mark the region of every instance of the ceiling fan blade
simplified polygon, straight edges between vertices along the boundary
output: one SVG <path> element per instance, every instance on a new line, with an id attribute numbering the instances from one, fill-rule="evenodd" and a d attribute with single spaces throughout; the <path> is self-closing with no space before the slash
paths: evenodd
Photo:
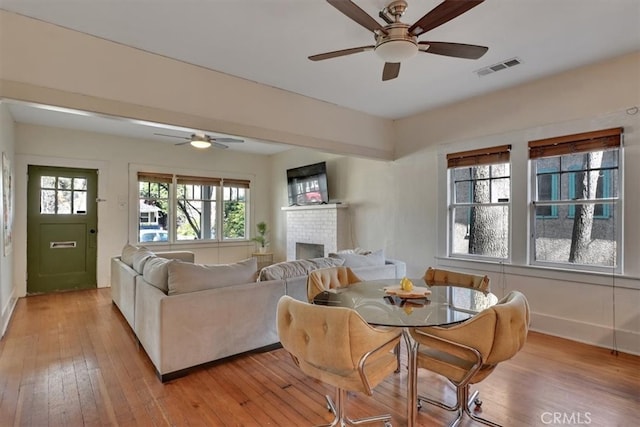
<path id="1" fill-rule="evenodd" d="M 373 32 L 378 31 L 384 34 L 388 33 L 381 24 L 350 0 L 328 0 L 326 1 L 345 15 L 360 25 Z"/>
<path id="2" fill-rule="evenodd" d="M 384 65 L 382 77 L 382 81 L 386 81 L 394 79 L 398 77 L 401 63 L 390 63 L 388 62 Z"/>
<path id="3" fill-rule="evenodd" d="M 189 144 L 190 144 L 191 140 L 188 140 L 188 141 L 177 143 L 174 145 L 179 146 Z"/>
<path id="4" fill-rule="evenodd" d="M 413 24 L 407 31 L 414 36 L 418 36 L 439 26 L 451 20 L 464 13 L 483 2 L 485 0 L 445 0 Z"/>
<path id="5" fill-rule="evenodd" d="M 172 135 L 159 133 L 154 133 L 154 135 L 160 136 L 164 136 L 169 137 L 183 139 L 190 139 L 189 137 L 185 137 Z"/>
<path id="6" fill-rule="evenodd" d="M 213 142 L 232 143 L 242 143 L 245 141 L 240 139 L 227 137 L 215 137 L 210 139 Z"/>
<path id="7" fill-rule="evenodd" d="M 375 46 L 371 45 L 369 46 L 365 46 L 334 51 L 310 56 L 308 58 L 313 61 L 317 61 L 353 54 L 371 50 L 373 50 Z"/>
<path id="8" fill-rule="evenodd" d="M 422 41 L 418 43 L 419 46 L 419 50 L 424 52 L 441 55 L 469 59 L 478 59 L 484 55 L 488 51 L 488 47 L 482 46 L 456 43 L 440 42 Z"/>
<path id="9" fill-rule="evenodd" d="M 221 149 L 225 149 L 229 148 L 228 146 L 212 140 L 212 142 L 211 142 L 214 147 Z"/>

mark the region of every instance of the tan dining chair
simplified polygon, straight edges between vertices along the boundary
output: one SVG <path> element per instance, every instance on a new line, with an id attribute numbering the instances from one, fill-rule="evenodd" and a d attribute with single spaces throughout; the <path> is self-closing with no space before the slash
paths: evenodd
<path id="1" fill-rule="evenodd" d="M 448 270 L 429 267 L 425 273 L 423 278 L 426 284 L 433 286 L 443 285 L 444 286 L 453 286 L 466 287 L 480 290 L 484 292 L 489 292 L 490 290 L 489 286 L 490 280 L 487 275 L 475 275 Z"/>
<path id="2" fill-rule="evenodd" d="M 353 284 L 361 282 L 360 278 L 348 267 L 338 266 L 319 269 L 312 271 L 309 275 L 307 283 L 308 300 L 311 304 L 314 299 L 319 293 L 332 289 L 336 289 L 349 286 Z M 399 372 L 400 362 L 401 357 L 400 350 L 400 344 L 394 350 L 397 359 L 398 367 L 397 372 Z"/>
<path id="3" fill-rule="evenodd" d="M 458 425 L 465 413 L 474 420 L 490 426 L 499 427 L 498 424 L 475 415 L 468 406 L 476 399 L 477 391 L 473 396 L 469 397 L 469 385 L 481 382 L 496 368 L 498 364 L 515 356 L 523 347 L 527 337 L 530 314 L 529 306 L 526 298 L 521 292 L 512 291 L 495 305 L 482 311 L 472 318 L 460 324 L 446 328 L 442 327 L 416 328 L 411 330 L 411 336 L 418 343 L 417 366 L 444 376 L 456 386 L 456 404 L 452 406 L 425 396 L 418 395 L 419 402 L 426 402 L 448 410 L 457 412 L 457 417 L 450 426 Z"/>
<path id="4" fill-rule="evenodd" d="M 323 292 L 331 289 L 335 289 L 348 286 L 361 281 L 355 273 L 348 267 L 340 266 L 334 267 L 323 268 L 311 271 L 308 276 L 307 285 L 308 301 L 313 302 L 314 297 Z"/>
<path id="5" fill-rule="evenodd" d="M 371 326 L 354 310 L 347 308 L 316 305 L 296 300 L 288 296 L 283 296 L 279 301 L 277 311 L 277 328 L 281 344 L 291 355 L 295 363 L 306 375 L 336 387 L 336 404 L 330 397 L 326 396 L 328 407 L 335 415 L 334 421 L 327 425 L 336 426 L 354 425 L 373 422 L 384 422 L 385 426 L 390 426 L 391 415 L 382 415 L 352 420 L 346 416 L 347 391 L 358 392 L 371 396 L 373 389 L 397 368 L 397 359 L 391 350 L 400 342 L 401 331 L 394 329 L 378 329 Z"/>

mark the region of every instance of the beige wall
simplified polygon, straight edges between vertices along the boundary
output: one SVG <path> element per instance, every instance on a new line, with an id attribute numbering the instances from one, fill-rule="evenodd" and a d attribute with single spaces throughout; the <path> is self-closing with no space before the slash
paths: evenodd
<path id="1" fill-rule="evenodd" d="M 595 117 L 637 105 L 640 97 L 640 51 L 628 55 L 538 80 L 512 88 L 499 91 L 410 117 L 398 120 L 396 124 L 396 158 L 401 158 L 425 147 L 451 142 L 469 140 L 476 137 L 498 134 L 584 118 Z M 483 78 L 500 78 L 498 74 Z"/>

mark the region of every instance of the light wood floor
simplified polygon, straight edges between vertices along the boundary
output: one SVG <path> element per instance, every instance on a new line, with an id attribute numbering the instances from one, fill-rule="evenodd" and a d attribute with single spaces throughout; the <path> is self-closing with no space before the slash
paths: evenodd
<path id="1" fill-rule="evenodd" d="M 118 310 L 111 302 L 109 288 L 24 298 L 20 300 L 6 334 L 0 342 L 0 426 L 91 426 L 108 425 L 139 426 L 306 426 L 330 421 L 331 417 L 324 405 L 323 394 L 334 394 L 331 388 L 308 378 L 298 370 L 284 350 L 241 356 L 192 373 L 185 377 L 163 384 L 159 382 L 146 355 Z M 640 357 L 621 354 L 615 357 L 607 350 L 531 332 L 526 346 L 515 358 L 502 364 L 480 385 L 483 415 L 507 427 L 558 425 L 633 426 L 640 414 Z M 395 427 L 406 425 L 406 365 L 399 374 L 392 375 L 374 391 L 373 398 L 350 393 L 348 411 L 353 416 L 391 413 Z M 420 371 L 419 391 L 453 398 L 451 386 L 434 376 Z M 426 404 L 418 415 L 419 426 L 444 426 L 453 414 Z M 466 419 L 461 426 L 477 426 Z"/>

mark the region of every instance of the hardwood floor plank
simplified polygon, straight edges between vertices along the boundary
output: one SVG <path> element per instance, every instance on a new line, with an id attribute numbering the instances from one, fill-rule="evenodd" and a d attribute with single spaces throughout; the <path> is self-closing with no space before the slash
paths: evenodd
<path id="1" fill-rule="evenodd" d="M 245 355 L 226 360 L 164 384 L 159 381 L 147 356 L 119 311 L 111 302 L 109 288 L 23 298 L 19 300 L 7 332 L 0 343 L 0 426 L 6 426 L 181 426 L 303 426 L 329 422 L 333 417 L 325 408 L 324 394 L 335 395 L 334 387 L 306 377 L 283 349 Z M 507 426 L 543 426 L 545 414 L 574 417 L 595 426 L 624 426 L 636 424 L 640 402 L 640 357 L 626 354 L 612 355 L 608 350 L 532 332 L 523 350 L 512 360 L 500 364 L 490 376 L 476 387 L 481 391 L 483 416 Z M 403 346 L 401 372 L 390 376 L 375 389 L 372 397 L 349 392 L 348 413 L 355 417 L 390 412 L 394 426 L 406 426 L 406 351 Z M 419 374 L 419 391 L 452 402 L 456 392 L 446 380 L 421 370 Z M 441 426 L 451 421 L 453 414 L 425 404 L 416 417 L 420 426 Z M 465 418 L 460 427 L 481 426 Z"/>

